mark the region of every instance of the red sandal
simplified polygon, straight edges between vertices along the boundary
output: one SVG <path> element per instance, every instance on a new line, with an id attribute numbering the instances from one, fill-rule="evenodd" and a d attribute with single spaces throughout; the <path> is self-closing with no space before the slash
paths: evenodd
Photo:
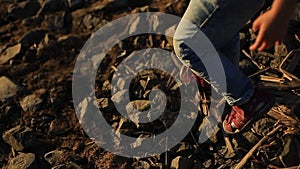
<path id="1" fill-rule="evenodd" d="M 256 88 L 253 94 L 248 102 L 242 105 L 240 105 L 232 106 L 232 109 L 230 113 L 226 115 L 225 119 L 223 122 L 223 130 L 228 134 L 234 134 L 238 133 L 242 131 L 246 128 L 250 126 L 254 121 L 258 119 L 264 115 L 271 109 L 275 102 L 275 98 L 270 94 L 263 91 L 257 88 Z"/>

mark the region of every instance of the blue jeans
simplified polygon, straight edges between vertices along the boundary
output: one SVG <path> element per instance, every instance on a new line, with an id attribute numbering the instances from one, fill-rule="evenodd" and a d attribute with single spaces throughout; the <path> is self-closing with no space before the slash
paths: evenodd
<path id="1" fill-rule="evenodd" d="M 247 102 L 250 98 L 254 91 L 254 87 L 250 79 L 245 75 L 241 71 L 238 66 L 239 64 L 240 49 L 239 38 L 239 31 L 243 25 L 257 13 L 262 6 L 264 2 L 263 0 L 249 0 L 245 1 L 239 0 L 191 0 L 189 5 L 183 17 L 183 20 L 187 20 L 198 27 L 190 27 L 179 25 L 185 22 L 180 22 L 176 31 L 174 41 L 174 49 L 177 56 L 184 64 L 189 66 L 195 74 L 203 78 L 212 85 L 212 86 L 219 94 L 224 96 L 227 100 L 228 104 L 233 105 L 239 105 Z M 217 81 L 212 80 L 214 77 L 209 77 L 204 65 L 201 61 L 201 56 L 197 56 L 185 43 L 185 37 L 188 38 L 191 34 L 192 31 L 198 31 L 192 29 L 200 29 L 209 39 L 218 53 L 225 73 L 227 89 L 220 88 Z M 181 39 L 176 39 L 176 34 L 180 34 Z"/>

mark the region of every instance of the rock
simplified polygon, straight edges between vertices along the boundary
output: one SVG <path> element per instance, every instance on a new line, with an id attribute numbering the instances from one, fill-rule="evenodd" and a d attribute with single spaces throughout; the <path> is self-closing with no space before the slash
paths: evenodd
<path id="1" fill-rule="evenodd" d="M 44 159 L 51 165 L 53 166 L 58 164 L 60 162 L 62 158 L 63 152 L 59 150 L 55 150 L 50 152 L 49 152 L 44 155 Z"/>
<path id="2" fill-rule="evenodd" d="M 89 14 L 90 15 L 86 15 L 83 19 L 82 22 L 85 28 L 89 30 L 91 30 L 95 28 L 100 22 L 101 21 L 100 18 L 94 17 L 93 16 Z"/>
<path id="3" fill-rule="evenodd" d="M 21 45 L 20 43 L 16 45 L 8 48 L 0 55 L 0 65 L 3 64 L 7 63 L 10 60 L 17 56 L 21 51 Z"/>
<path id="4" fill-rule="evenodd" d="M 53 31 L 54 30 L 61 30 L 63 28 L 71 28 L 72 26 L 72 16 L 69 12 L 61 11 L 63 12 L 58 12 L 52 15 L 50 15 L 46 16 L 44 22 L 48 27 L 49 29 Z"/>
<path id="5" fill-rule="evenodd" d="M 150 169 L 151 167 L 149 163 L 145 161 L 139 161 L 140 165 L 143 169 Z"/>
<path id="6" fill-rule="evenodd" d="M 9 15 L 10 16 L 16 19 L 22 19 L 36 15 L 38 11 L 40 8 L 40 3 L 37 1 L 26 1 L 17 4 L 13 4 L 8 7 L 8 11 Z"/>
<path id="7" fill-rule="evenodd" d="M 83 41 L 77 37 L 73 35 L 69 35 L 65 36 L 59 37 L 57 41 L 67 50 L 74 49 L 80 49 L 82 47 L 83 43 Z"/>
<path id="8" fill-rule="evenodd" d="M 70 128 L 66 122 L 65 120 L 58 119 L 54 119 L 50 124 L 48 133 L 52 135 L 61 135 L 67 133 Z"/>
<path id="9" fill-rule="evenodd" d="M 240 69 L 247 75 L 250 75 L 258 71 L 259 70 L 256 65 L 255 65 L 248 59 L 244 59 L 240 61 L 239 64 Z"/>
<path id="10" fill-rule="evenodd" d="M 151 105 L 151 102 L 147 100 L 135 100 L 129 103 L 130 104 L 136 109 L 140 111 L 145 111 L 149 109 Z"/>
<path id="11" fill-rule="evenodd" d="M 125 88 L 126 81 L 122 78 L 119 78 L 117 82 L 117 85 L 116 85 L 119 89 L 120 90 L 124 90 Z"/>
<path id="12" fill-rule="evenodd" d="M 171 167 L 171 168 L 176 169 L 189 169 L 193 168 L 193 163 L 194 163 L 192 159 L 190 159 L 183 157 L 180 156 L 176 157 L 176 158 L 172 160 Z"/>
<path id="13" fill-rule="evenodd" d="M 295 137 L 289 137 L 285 138 L 284 143 L 284 147 L 282 152 L 279 156 L 279 158 L 281 162 L 284 166 L 285 167 L 289 167 L 298 166 L 300 163 L 300 148 L 299 137 L 297 140 L 297 137 L 293 136 Z"/>
<path id="14" fill-rule="evenodd" d="M 170 35 L 174 35 L 176 29 L 176 25 L 174 25 L 172 26 L 167 29 L 166 28 L 165 34 Z M 173 45 L 173 37 L 169 36 L 166 36 L 166 38 L 168 42 L 172 47 Z"/>
<path id="15" fill-rule="evenodd" d="M 44 18 L 39 16 L 32 16 L 34 17 L 29 17 L 22 20 L 21 26 L 24 26 L 31 27 L 40 25 Z"/>
<path id="16" fill-rule="evenodd" d="M 150 108 L 151 104 L 151 102 L 147 100 L 136 100 L 131 102 L 126 106 L 126 110 L 127 114 L 131 121 L 133 121 L 138 127 L 139 125 L 139 123 L 145 123 L 150 122 L 154 120 L 159 117 L 160 114 L 159 113 L 157 118 L 157 114 L 154 113 L 150 111 L 146 112 L 145 110 L 147 110 Z M 145 114 L 146 113 L 148 114 Z"/>
<path id="17" fill-rule="evenodd" d="M 284 57 L 288 54 L 288 50 L 286 45 L 282 43 L 283 44 L 277 45 L 275 45 L 274 48 L 275 51 L 274 54 L 276 57 Z"/>
<path id="18" fill-rule="evenodd" d="M 253 124 L 253 129 L 256 133 L 257 134 L 261 136 L 265 136 L 266 134 L 270 132 L 270 126 L 274 126 L 275 122 L 273 119 L 269 118 L 265 117 L 267 118 L 261 118 Z"/>
<path id="19" fill-rule="evenodd" d="M 37 164 L 35 161 L 35 154 L 29 153 L 20 153 L 19 155 L 14 158 L 9 162 L 8 169 L 38 169 Z"/>
<path id="20" fill-rule="evenodd" d="M 20 101 L 20 105 L 25 112 L 30 111 L 34 111 L 34 112 L 40 108 L 41 104 L 43 101 L 38 94 L 34 93 L 34 94 L 26 96 L 25 98 Z"/>
<path id="21" fill-rule="evenodd" d="M 17 92 L 18 90 L 18 86 L 9 79 L 7 77 L 3 76 L 1 77 L 0 78 L 0 101 L 4 101 L 9 98 L 13 97 Z"/>
<path id="22" fill-rule="evenodd" d="M 218 122 L 217 123 L 216 119 L 211 116 L 206 116 L 203 120 L 203 121 L 199 127 L 199 129 L 198 129 L 200 133 L 199 140 L 197 140 L 201 143 L 203 143 L 209 141 L 213 143 L 216 143 L 218 140 L 218 133 L 220 130 L 219 126 L 217 126 Z M 209 118 L 210 117 L 212 118 Z"/>
<path id="23" fill-rule="evenodd" d="M 105 112 L 109 112 L 114 110 L 114 105 L 112 101 L 110 99 L 106 98 L 101 98 L 97 100 L 99 107 L 100 110 Z"/>
<path id="24" fill-rule="evenodd" d="M 47 0 L 43 3 L 42 7 L 38 13 L 39 15 L 43 15 L 56 12 L 61 11 L 66 11 L 69 7 L 68 1 L 66 0 Z"/>
<path id="25" fill-rule="evenodd" d="M 41 40 L 43 40 L 45 36 L 46 32 L 45 30 L 34 30 L 36 31 L 31 31 L 22 37 L 19 41 L 22 45 L 22 46 L 29 47 L 33 45 L 34 44 L 39 44 Z"/>
<path id="26" fill-rule="evenodd" d="M 179 145 L 175 147 L 177 148 L 174 147 L 174 152 L 175 150 L 177 151 L 173 153 L 175 153 L 179 156 L 182 156 L 187 157 L 191 155 L 191 151 L 192 153 L 194 149 L 194 147 L 193 147 L 187 143 L 186 142 L 182 142 L 178 144 Z"/>
<path id="27" fill-rule="evenodd" d="M 125 90 L 119 91 L 112 96 L 111 99 L 114 103 L 119 103 L 117 104 L 125 103 L 123 102 L 127 100 L 130 99 L 126 97 L 126 91 L 128 94 L 128 90 L 126 88 Z"/>
<path id="28" fill-rule="evenodd" d="M 17 151 L 22 151 L 32 146 L 33 146 L 35 138 L 34 134 L 30 128 L 26 127 L 17 126 L 5 132 L 4 133 L 2 136 L 3 140 L 10 145 Z"/>
<path id="29" fill-rule="evenodd" d="M 214 168 L 212 167 L 213 165 L 212 159 L 209 159 L 203 163 L 204 168 Z"/>

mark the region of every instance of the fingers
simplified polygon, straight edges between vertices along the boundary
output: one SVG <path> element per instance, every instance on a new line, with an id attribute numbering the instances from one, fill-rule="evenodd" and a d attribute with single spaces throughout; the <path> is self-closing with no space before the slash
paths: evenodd
<path id="1" fill-rule="evenodd" d="M 250 50 L 259 50 L 266 46 L 266 43 L 264 41 L 265 37 L 264 39 L 264 35 L 263 31 L 260 30 L 256 39 L 254 43 L 254 45 L 253 43 L 250 47 Z"/>
<path id="2" fill-rule="evenodd" d="M 252 25 L 252 29 L 254 32 L 258 31 L 260 26 L 259 21 L 260 20 L 255 20 Z"/>
<path id="3" fill-rule="evenodd" d="M 259 32 L 254 44 L 251 45 L 249 49 L 252 50 L 257 50 L 262 44 L 263 34 L 261 33 L 263 33 L 260 28 L 261 27 L 261 23 L 259 18 L 258 18 L 253 22 L 252 27 L 252 29 L 254 32 L 259 31 Z"/>

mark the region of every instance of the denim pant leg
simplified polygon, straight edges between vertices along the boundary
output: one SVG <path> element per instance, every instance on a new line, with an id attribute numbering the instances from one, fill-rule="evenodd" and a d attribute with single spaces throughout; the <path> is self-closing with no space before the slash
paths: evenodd
<path id="1" fill-rule="evenodd" d="M 262 0 L 251 0 L 247 1 L 235 0 L 191 0 L 189 5 L 183 17 L 183 19 L 195 24 L 197 27 L 188 28 L 185 26 L 180 26 L 185 22 L 180 22 L 175 34 L 174 45 L 174 49 L 176 54 L 183 63 L 189 63 L 191 68 L 197 75 L 201 76 L 212 84 L 213 88 L 220 94 L 227 98 L 227 102 L 231 105 L 242 104 L 248 100 L 252 94 L 254 89 L 251 80 L 240 71 L 237 65 L 238 65 L 239 55 L 237 54 L 239 51 L 239 45 L 237 40 L 238 36 L 237 36 L 240 29 L 260 8 L 264 1 Z M 209 39 L 219 54 L 225 73 L 227 86 L 227 90 L 219 88 L 218 81 L 210 81 L 214 77 L 209 77 L 204 65 L 198 60 L 202 56 L 197 56 L 188 46 L 184 44 L 186 38 L 190 37 L 193 31 L 197 32 L 199 28 Z M 176 38 L 179 33 L 181 38 Z"/>

